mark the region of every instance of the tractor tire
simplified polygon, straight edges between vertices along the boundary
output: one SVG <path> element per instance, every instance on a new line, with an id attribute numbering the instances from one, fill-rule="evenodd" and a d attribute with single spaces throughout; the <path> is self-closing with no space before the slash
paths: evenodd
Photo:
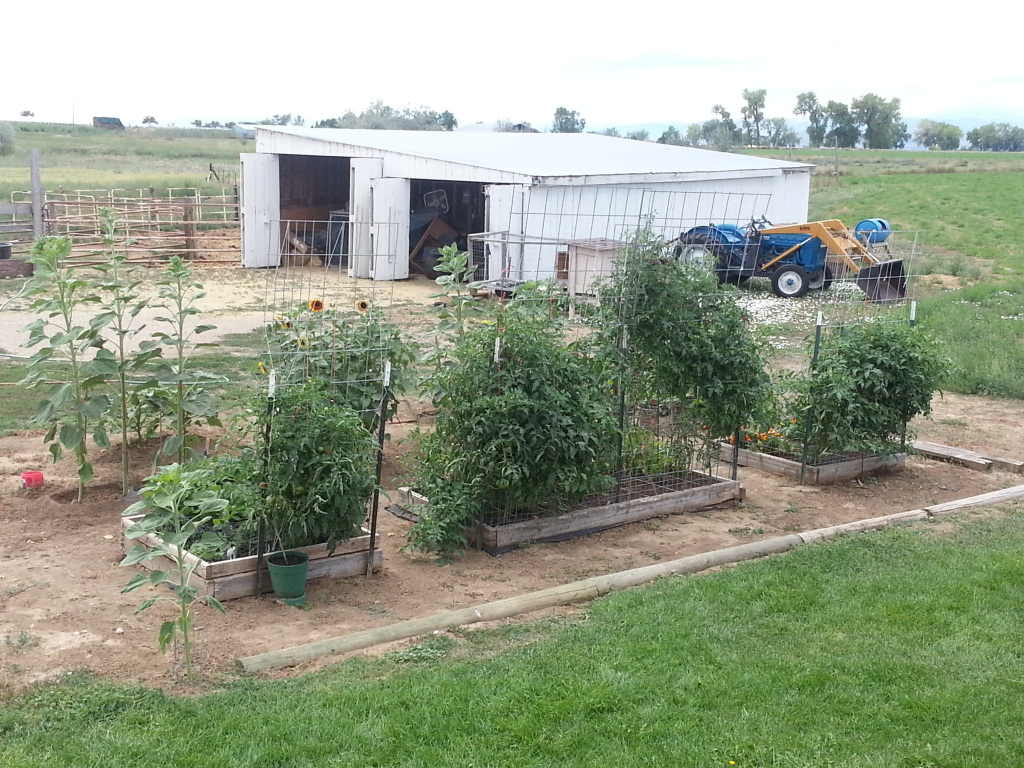
<path id="1" fill-rule="evenodd" d="M 695 264 L 704 266 L 708 269 L 714 271 L 719 283 L 726 282 L 726 271 L 728 267 L 728 258 L 723 248 L 714 240 L 706 236 L 696 235 L 685 241 L 681 241 L 675 250 L 674 254 L 678 261 L 684 264 Z"/>
<path id="2" fill-rule="evenodd" d="M 771 281 L 772 289 L 776 296 L 783 298 L 797 298 L 806 294 L 809 288 L 809 279 L 807 273 L 801 266 L 794 264 L 783 264 L 772 272 Z"/>
<path id="3" fill-rule="evenodd" d="M 830 267 L 826 264 L 822 270 L 815 271 L 808 274 L 808 290 L 827 290 L 834 281 L 834 277 Z"/>

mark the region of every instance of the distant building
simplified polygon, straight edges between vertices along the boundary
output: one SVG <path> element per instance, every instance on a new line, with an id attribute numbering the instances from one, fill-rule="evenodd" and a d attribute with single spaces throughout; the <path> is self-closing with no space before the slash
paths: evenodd
<path id="1" fill-rule="evenodd" d="M 92 123 L 93 127 L 101 128 L 109 130 L 125 130 L 125 127 L 119 118 L 113 117 L 92 117 Z"/>

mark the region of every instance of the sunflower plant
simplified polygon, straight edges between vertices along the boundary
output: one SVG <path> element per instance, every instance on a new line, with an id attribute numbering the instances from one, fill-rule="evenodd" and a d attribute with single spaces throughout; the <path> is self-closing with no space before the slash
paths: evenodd
<path id="1" fill-rule="evenodd" d="M 211 392 L 203 385 L 222 380 L 213 375 L 193 368 L 191 362 L 191 349 L 203 345 L 196 342 L 196 336 L 214 330 L 216 326 L 200 324 L 192 326 L 190 320 L 201 312 L 194 304 L 205 295 L 202 284 L 196 282 L 193 268 L 179 257 L 173 257 L 157 284 L 160 307 L 166 312 L 154 318 L 154 322 L 168 329 L 153 332 L 152 337 L 161 347 L 170 347 L 171 352 L 163 357 L 156 369 L 156 378 L 168 389 L 170 406 L 174 422 L 175 433 L 164 442 L 161 453 L 165 456 L 175 456 L 179 465 L 200 456 L 195 447 L 199 437 L 189 434 L 189 426 L 199 421 L 214 426 L 220 426 L 217 406 Z"/>
<path id="2" fill-rule="evenodd" d="M 78 502 L 82 500 L 85 485 L 93 479 L 93 469 L 88 457 L 87 435 L 91 429 L 94 442 L 101 447 L 110 447 L 105 425 L 105 417 L 111 405 L 110 397 L 102 392 L 107 377 L 117 374 L 116 363 L 99 330 L 108 322 L 102 313 L 85 325 L 77 323 L 76 313 L 100 304 L 102 300 L 94 285 L 66 262 L 72 251 L 72 240 L 66 237 L 43 237 L 34 243 L 30 260 L 35 266 L 35 275 L 26 296 L 35 298 L 30 308 L 39 318 L 25 326 L 29 335 L 24 347 L 38 347 L 30 358 L 29 373 L 22 382 L 30 387 L 41 385 L 51 377 L 50 368 L 55 362 L 66 366 L 67 380 L 53 385 L 34 417 L 34 422 L 49 426 L 44 439 L 55 462 L 59 461 L 64 450 L 72 451 L 78 464 Z"/>
<path id="3" fill-rule="evenodd" d="M 387 321 L 380 310 L 364 299 L 357 300 L 351 308 L 329 308 L 319 299 L 314 299 L 301 311 L 278 315 L 268 330 L 268 339 L 278 381 L 285 386 L 315 379 L 327 382 L 334 397 L 361 414 L 366 425 L 371 426 L 375 423 L 380 404 L 385 363 L 391 362 L 392 372 L 386 415 L 389 419 L 397 408 L 398 398 L 411 387 L 411 368 L 417 357 L 415 346 L 404 338 L 397 328 Z M 268 366 L 261 361 L 264 372 Z"/>

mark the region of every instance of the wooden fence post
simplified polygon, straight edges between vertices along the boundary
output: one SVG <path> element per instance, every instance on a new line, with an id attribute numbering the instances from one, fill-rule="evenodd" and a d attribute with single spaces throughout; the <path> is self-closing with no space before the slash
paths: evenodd
<path id="1" fill-rule="evenodd" d="M 31 197 L 33 224 L 33 237 L 38 240 L 43 234 L 43 218 L 44 192 L 41 184 L 40 167 L 40 157 L 38 148 L 30 149 Z"/>
<path id="2" fill-rule="evenodd" d="M 183 205 L 183 225 L 185 240 L 186 259 L 193 259 L 197 257 L 198 253 L 198 239 L 196 221 L 196 208 L 195 204 L 187 203 Z"/>

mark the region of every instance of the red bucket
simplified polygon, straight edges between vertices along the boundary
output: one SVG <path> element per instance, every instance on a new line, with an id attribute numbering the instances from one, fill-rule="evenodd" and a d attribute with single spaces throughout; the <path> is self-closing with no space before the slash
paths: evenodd
<path id="1" fill-rule="evenodd" d="M 44 476 L 42 471 L 26 471 L 21 474 L 22 484 L 22 488 L 32 489 L 44 487 Z"/>

